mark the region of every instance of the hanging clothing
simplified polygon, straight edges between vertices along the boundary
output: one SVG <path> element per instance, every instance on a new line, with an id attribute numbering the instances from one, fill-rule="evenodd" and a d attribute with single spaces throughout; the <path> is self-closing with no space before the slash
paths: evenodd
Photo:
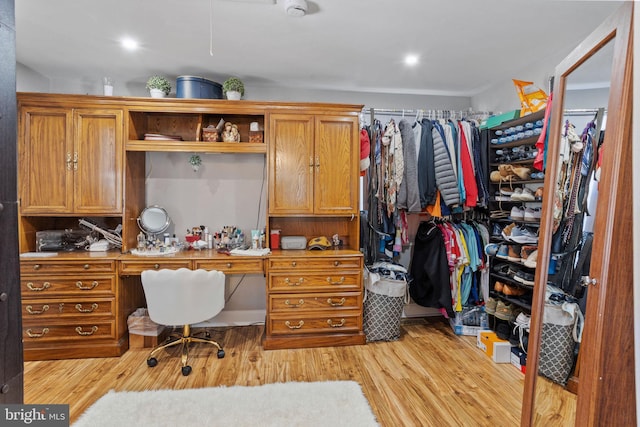
<path id="1" fill-rule="evenodd" d="M 421 122 L 422 130 L 418 163 L 418 169 L 419 173 L 418 180 L 419 186 L 421 207 L 423 208 L 429 205 L 433 205 L 436 198 L 436 190 L 437 190 L 435 177 L 434 160 L 432 133 L 432 125 L 430 120 L 424 119 Z"/>
<path id="2" fill-rule="evenodd" d="M 418 167 L 416 143 L 413 130 L 409 122 L 403 119 L 398 124 L 402 141 L 403 154 L 404 158 L 404 174 L 398 192 L 397 208 L 416 213 L 421 211 L 420 196 L 418 182 Z"/>
<path id="3" fill-rule="evenodd" d="M 459 131 L 460 141 L 459 146 L 462 169 L 463 183 L 466 197 L 464 201 L 464 207 L 474 207 L 477 205 L 478 193 L 474 169 L 469 150 L 468 144 L 462 123 L 459 123 L 460 133 Z"/>
<path id="4" fill-rule="evenodd" d="M 412 299 L 418 304 L 425 307 L 442 308 L 450 318 L 454 316 L 451 304 L 451 291 L 449 283 L 449 272 L 446 252 L 442 235 L 435 222 L 423 222 L 419 225 L 415 240 L 414 252 L 410 270 L 412 278 L 409 289 Z"/>
<path id="5" fill-rule="evenodd" d="M 449 154 L 441 134 L 435 125 L 432 130 L 432 135 L 434 155 L 434 168 L 436 185 L 445 203 L 450 206 L 460 204 L 460 195 L 458 189 L 457 181 Z"/>

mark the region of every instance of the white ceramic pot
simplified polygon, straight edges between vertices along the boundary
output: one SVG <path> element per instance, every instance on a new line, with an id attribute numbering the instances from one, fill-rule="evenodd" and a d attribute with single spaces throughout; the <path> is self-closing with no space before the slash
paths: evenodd
<path id="1" fill-rule="evenodd" d="M 226 94 L 228 100 L 240 100 L 241 98 L 241 93 L 238 91 L 227 91 Z"/>
<path id="2" fill-rule="evenodd" d="M 150 94 L 152 98 L 164 98 L 165 96 L 165 92 L 160 89 L 150 89 Z"/>

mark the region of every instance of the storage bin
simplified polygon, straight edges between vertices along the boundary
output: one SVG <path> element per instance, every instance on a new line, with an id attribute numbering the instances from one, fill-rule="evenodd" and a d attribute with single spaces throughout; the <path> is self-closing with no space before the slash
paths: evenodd
<path id="1" fill-rule="evenodd" d="M 193 76 L 178 76 L 176 84 L 176 94 L 177 98 L 192 98 L 215 99 L 222 99 L 222 85 L 216 82 L 201 77 Z"/>
<path id="2" fill-rule="evenodd" d="M 157 324 L 150 319 L 146 308 L 139 308 L 130 315 L 129 316 L 127 321 L 129 333 L 129 348 L 150 348 L 154 347 L 164 340 L 168 334 L 169 329 L 162 325 Z"/>
<path id="3" fill-rule="evenodd" d="M 365 268 L 364 272 L 365 296 L 363 306 L 363 328 L 367 342 L 376 341 L 394 341 L 400 339 L 401 330 L 400 325 L 403 309 L 407 293 L 407 282 L 404 280 L 398 280 L 384 277 L 377 273 L 371 272 Z"/>

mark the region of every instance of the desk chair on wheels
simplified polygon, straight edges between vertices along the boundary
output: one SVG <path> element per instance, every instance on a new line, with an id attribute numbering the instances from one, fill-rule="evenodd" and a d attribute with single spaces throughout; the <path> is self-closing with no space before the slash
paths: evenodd
<path id="1" fill-rule="evenodd" d="M 191 335 L 191 327 L 195 324 L 205 321 L 217 315 L 224 308 L 225 276 L 221 271 L 193 270 L 185 268 L 174 270 L 167 269 L 157 270 L 144 270 L 140 276 L 147 303 L 148 313 L 151 320 L 161 325 L 172 326 L 182 325 L 183 329 L 181 334 L 154 348 L 147 357 L 147 365 L 152 368 L 158 364 L 156 357 L 162 350 L 181 344 L 182 374 L 188 376 L 192 369 L 188 364 L 188 352 L 190 343 L 206 343 L 217 347 L 217 358 L 223 358 L 225 354 L 221 346 L 212 339 L 195 337 Z"/>

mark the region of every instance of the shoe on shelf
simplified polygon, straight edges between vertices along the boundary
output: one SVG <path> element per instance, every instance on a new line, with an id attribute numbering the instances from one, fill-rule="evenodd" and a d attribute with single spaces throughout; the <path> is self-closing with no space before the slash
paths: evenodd
<path id="1" fill-rule="evenodd" d="M 499 193 L 506 196 L 510 196 L 514 193 L 514 189 L 513 189 L 509 187 L 505 188 L 506 187 L 502 187 L 499 189 Z"/>
<path id="2" fill-rule="evenodd" d="M 538 199 L 542 199 L 544 192 L 544 187 L 541 186 L 537 188 L 534 194 L 534 196 Z"/>
<path id="3" fill-rule="evenodd" d="M 501 244 L 498 248 L 498 249 L 495 256 L 498 258 L 505 259 L 507 259 L 509 250 L 507 245 L 505 244 Z"/>
<path id="4" fill-rule="evenodd" d="M 538 246 L 534 245 L 522 245 L 521 249 L 521 253 L 522 261 L 526 260 L 532 252 L 536 251 Z"/>
<path id="5" fill-rule="evenodd" d="M 524 211 L 524 220 L 527 221 L 535 222 L 539 222 L 541 218 L 541 212 L 539 208 L 526 208 Z"/>
<path id="6" fill-rule="evenodd" d="M 494 291 L 497 292 L 502 293 L 505 285 L 504 283 L 500 281 L 496 281 L 494 284 Z"/>
<path id="7" fill-rule="evenodd" d="M 528 291 L 524 289 L 514 285 L 504 284 L 503 289 L 503 293 L 508 296 L 521 296 L 523 295 Z"/>
<path id="8" fill-rule="evenodd" d="M 519 270 L 514 277 L 515 280 L 521 283 L 526 285 L 533 286 L 535 285 L 535 276 L 531 273 L 526 272 L 522 270 Z"/>
<path id="9" fill-rule="evenodd" d="M 510 200 L 519 201 L 521 200 L 522 190 L 523 192 L 522 188 L 518 187 L 519 188 L 515 188 L 510 195 Z"/>
<path id="10" fill-rule="evenodd" d="M 519 245 L 508 245 L 508 252 L 507 259 L 510 261 L 517 262 L 521 262 L 522 258 L 521 253 L 521 246 Z"/>
<path id="11" fill-rule="evenodd" d="M 512 200 L 510 196 L 502 194 L 503 193 L 499 191 L 494 195 L 495 201 L 510 201 Z"/>
<path id="12" fill-rule="evenodd" d="M 512 231 L 516 226 L 516 224 L 515 223 L 511 223 L 503 228 L 502 233 L 501 233 L 503 238 L 507 239 L 505 240 L 510 240 L 510 238 Z"/>
<path id="13" fill-rule="evenodd" d="M 494 315 L 496 310 L 497 300 L 491 297 L 485 302 L 485 312 L 489 315 Z"/>
<path id="14" fill-rule="evenodd" d="M 485 246 L 485 254 L 489 256 L 496 256 L 497 253 L 499 248 L 499 245 L 495 243 L 490 243 Z"/>
<path id="15" fill-rule="evenodd" d="M 522 244 L 531 243 L 538 243 L 538 236 L 534 233 L 528 229 L 524 227 L 514 227 L 510 232 L 508 240 L 518 243 Z"/>
<path id="16" fill-rule="evenodd" d="M 508 322 L 511 320 L 513 310 L 512 305 L 506 303 L 502 301 L 498 301 L 498 302 L 496 306 L 495 316 L 499 319 Z"/>
<path id="17" fill-rule="evenodd" d="M 522 208 L 517 206 L 513 206 L 510 213 L 510 217 L 511 219 L 516 221 L 520 221 L 524 220 L 525 210 Z"/>
<path id="18" fill-rule="evenodd" d="M 538 253 L 537 249 L 530 253 L 524 261 L 524 265 L 531 268 L 536 268 L 537 266 L 537 257 Z"/>
<path id="19" fill-rule="evenodd" d="M 522 190 L 518 200 L 525 201 L 535 201 L 535 197 L 533 192 L 529 188 L 525 187 Z"/>
<path id="20" fill-rule="evenodd" d="M 531 170 L 529 167 L 519 166 L 512 166 L 511 169 L 512 173 L 516 175 L 519 179 L 523 180 L 527 180 L 530 179 Z"/>
<path id="21" fill-rule="evenodd" d="M 500 275 L 507 276 L 510 265 L 506 263 L 499 263 L 493 266 L 493 271 L 498 274 Z"/>
<path id="22" fill-rule="evenodd" d="M 497 236 L 501 236 L 502 231 L 503 227 L 499 224 L 497 223 L 493 223 L 492 228 L 492 236 L 499 237 Z"/>

